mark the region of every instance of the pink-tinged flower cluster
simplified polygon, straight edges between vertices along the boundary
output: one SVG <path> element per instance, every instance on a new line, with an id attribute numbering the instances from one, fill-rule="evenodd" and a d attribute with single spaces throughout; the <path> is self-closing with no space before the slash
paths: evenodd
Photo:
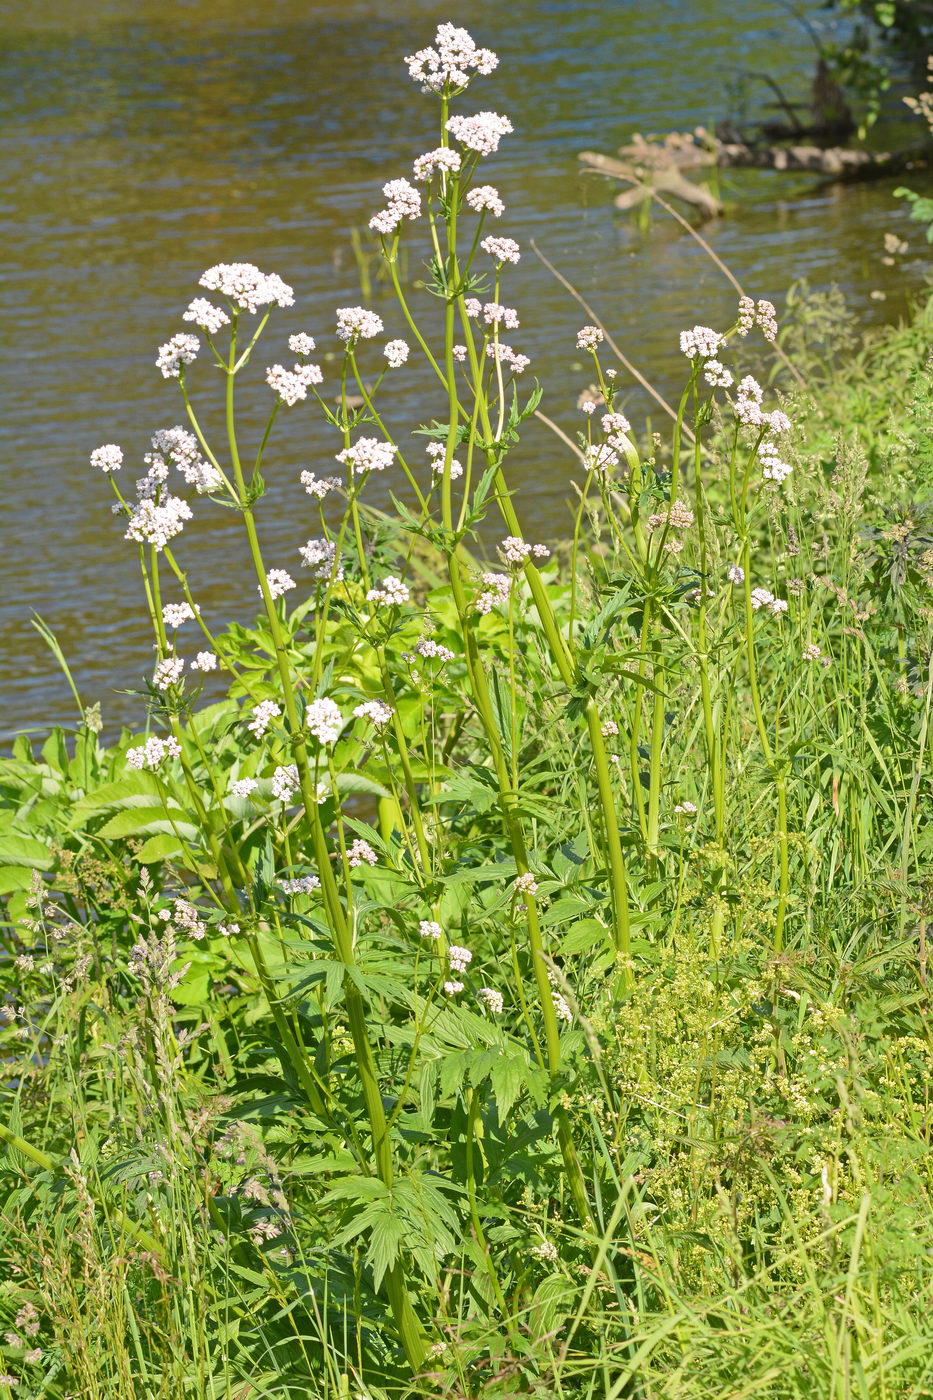
<path id="1" fill-rule="evenodd" d="M 253 717 L 248 726 L 249 731 L 258 739 L 264 736 L 273 719 L 281 716 L 282 712 L 278 704 L 272 700 L 263 700 L 253 707 L 252 713 Z"/>
<path id="2" fill-rule="evenodd" d="M 407 585 L 398 577 L 390 575 L 385 577 L 380 588 L 370 588 L 367 593 L 367 601 L 380 603 L 390 606 L 399 606 L 409 601 L 410 591 Z"/>
<path id="3" fill-rule="evenodd" d="M 173 737 L 162 738 L 158 736 L 150 736 L 143 745 L 128 749 L 126 756 L 127 765 L 131 768 L 140 770 L 145 769 L 154 770 L 159 768 L 167 758 L 180 757 L 181 749 L 179 742 Z"/>
<path id="4" fill-rule="evenodd" d="M 751 605 L 754 610 L 765 608 L 774 613 L 786 612 L 788 608 L 787 601 L 776 597 L 769 590 L 759 587 L 751 591 Z"/>
<path id="5" fill-rule="evenodd" d="M 195 324 L 210 336 L 216 334 L 226 325 L 230 324 L 230 318 L 223 309 L 215 306 L 205 298 L 194 298 L 183 314 L 181 319 Z"/>
<path id="6" fill-rule="evenodd" d="M 437 28 L 433 47 L 426 47 L 405 58 L 410 77 L 421 86 L 423 91 L 438 93 L 466 88 L 473 75 L 489 75 L 498 65 L 497 55 L 489 49 L 478 47 L 467 30 L 445 22 Z"/>
<path id="7" fill-rule="evenodd" d="M 274 771 L 271 781 L 271 790 L 274 798 L 288 802 L 299 789 L 300 783 L 297 766 L 293 765 L 284 766 L 280 765 Z"/>
<path id="8" fill-rule="evenodd" d="M 384 354 L 389 368 L 396 368 L 406 363 L 410 355 L 410 349 L 407 343 L 401 339 L 394 339 L 386 344 L 384 348 Z"/>
<path id="9" fill-rule="evenodd" d="M 415 647 L 416 654 L 425 659 L 435 660 L 443 664 L 453 661 L 456 654 L 448 648 L 438 643 L 433 638 L 427 637 L 419 640 Z"/>
<path id="10" fill-rule="evenodd" d="M 604 473 L 612 470 L 619 465 L 619 455 L 608 442 L 603 444 L 591 444 L 584 450 L 582 464 L 587 471 L 593 471 Z"/>
<path id="11" fill-rule="evenodd" d="M 336 542 L 323 539 L 310 539 L 299 550 L 304 566 L 312 570 L 312 579 L 317 582 L 328 582 L 333 576 L 334 582 L 343 580 L 343 567 L 338 565 L 335 570 L 336 554 Z"/>
<path id="12" fill-rule="evenodd" d="M 762 411 L 763 389 L 752 376 L 745 376 L 739 383 L 733 408 L 736 417 L 743 425 L 759 429 L 763 428 L 777 435 L 790 431 L 792 425 L 787 415 L 782 410 Z"/>
<path id="13" fill-rule="evenodd" d="M 434 941 L 440 940 L 443 935 L 443 930 L 441 925 L 437 921 L 429 920 L 421 920 L 419 923 L 419 934 L 424 937 Z"/>
<path id="14" fill-rule="evenodd" d="M 310 893 L 320 887 L 320 880 L 316 875 L 308 874 L 300 877 L 279 879 L 278 884 L 283 893 L 292 895 Z"/>
<path id="15" fill-rule="evenodd" d="M 304 332 L 300 332 L 289 335 L 288 342 L 288 346 L 291 352 L 300 356 L 305 356 L 313 352 L 316 347 L 316 343 L 314 339 L 310 334 Z"/>
<path id="16" fill-rule="evenodd" d="M 482 156 L 493 154 L 497 151 L 502 137 L 513 132 L 512 122 L 506 117 L 491 111 L 483 111 L 472 115 L 455 115 L 449 118 L 445 128 L 464 146 Z"/>
<path id="17" fill-rule="evenodd" d="M 495 606 L 508 603 L 510 594 L 512 580 L 510 576 L 493 572 L 485 572 L 480 576 L 485 590 L 478 594 L 474 604 L 477 612 L 484 615 L 489 614 Z"/>
<path id="18" fill-rule="evenodd" d="M 739 565 L 732 564 L 728 569 L 727 576 L 730 582 L 737 585 L 742 584 L 745 578 L 745 570 Z"/>
<path id="19" fill-rule="evenodd" d="M 482 308 L 484 322 L 498 330 L 500 325 L 508 329 L 518 329 L 520 324 L 518 314 L 516 310 L 494 302 L 488 302 Z"/>
<path id="20" fill-rule="evenodd" d="M 311 702 L 305 711 L 304 728 L 323 745 L 336 743 L 344 726 L 343 716 L 335 701 L 323 696 Z"/>
<path id="21" fill-rule="evenodd" d="M 379 700 L 372 700 L 361 703 L 353 709 L 354 717 L 369 720 L 377 730 L 382 729 L 391 721 L 394 711 L 392 707 Z"/>
<path id="22" fill-rule="evenodd" d="M 290 407 L 306 398 L 310 386 L 320 384 L 323 378 L 320 366 L 313 364 L 296 364 L 291 372 L 279 363 L 269 366 L 266 371 L 266 380 L 269 386 L 282 402 Z"/>
<path id="23" fill-rule="evenodd" d="M 481 241 L 480 247 L 500 265 L 506 263 L 517 264 L 520 259 L 520 246 L 515 240 L 491 235 Z"/>
<path id="24" fill-rule="evenodd" d="M 220 263 L 206 270 L 200 279 L 199 285 L 210 291 L 217 291 L 239 309 L 255 314 L 261 307 L 275 305 L 288 308 L 294 304 L 294 290 L 276 274 L 265 274 L 252 263 Z"/>
<path id="25" fill-rule="evenodd" d="M 391 235 L 404 219 L 414 220 L 421 214 L 421 194 L 407 179 L 397 179 L 384 184 L 383 192 L 388 201 L 387 208 L 374 215 L 369 224 L 370 228 L 384 235 Z"/>
<path id="26" fill-rule="evenodd" d="M 595 351 L 600 343 L 604 341 L 604 334 L 601 329 L 593 325 L 586 325 L 577 333 L 576 344 L 578 349 L 589 351 Z"/>
<path id="27" fill-rule="evenodd" d="M 196 358 L 201 344 L 197 337 L 186 333 L 178 333 L 167 342 L 159 347 L 159 352 L 155 362 L 164 378 L 180 378 L 182 367 L 193 362 Z"/>
<path id="28" fill-rule="evenodd" d="M 255 778 L 247 777 L 246 778 L 235 780 L 230 783 L 230 793 L 234 796 L 240 798 L 249 798 L 258 786 L 258 782 Z"/>
<path id="29" fill-rule="evenodd" d="M 744 338 L 757 324 L 766 340 L 773 342 L 776 338 L 778 328 L 775 307 L 769 300 L 760 299 L 756 302 L 751 298 L 743 295 L 740 299 L 738 312 L 737 333 Z"/>
<path id="30" fill-rule="evenodd" d="M 472 188 L 466 195 L 466 203 L 475 213 L 490 212 L 496 218 L 501 217 L 505 210 L 505 206 L 496 188 L 490 185 L 483 185 Z"/>
<path id="31" fill-rule="evenodd" d="M 339 308 L 336 312 L 338 338 L 348 344 L 353 344 L 359 339 L 371 339 L 383 333 L 383 322 L 377 314 L 363 307 L 353 307 Z"/>
<path id="32" fill-rule="evenodd" d="M 506 536 L 497 547 L 498 552 L 505 563 L 515 566 L 522 566 L 530 557 L 543 558 L 549 557 L 550 550 L 542 544 L 532 545 L 515 536 Z"/>
<path id="33" fill-rule="evenodd" d="M 222 476 L 215 466 L 201 458 L 197 440 L 193 434 L 181 426 L 170 428 L 158 430 L 151 438 L 153 452 L 144 456 L 144 462 L 149 469 L 149 477 L 155 475 L 164 480 L 159 469 L 169 461 L 180 471 L 187 484 L 194 486 L 199 495 L 219 489 L 222 484 Z"/>
<path id="34" fill-rule="evenodd" d="M 123 461 L 123 451 L 117 444 L 105 444 L 93 450 L 90 456 L 90 465 L 106 473 L 108 473 L 121 469 Z"/>
<path id="35" fill-rule="evenodd" d="M 266 582 L 269 593 L 273 600 L 283 596 L 288 591 L 296 587 L 295 581 L 285 569 L 273 568 L 266 572 Z M 259 588 L 260 594 L 263 589 Z"/>
<path id="36" fill-rule="evenodd" d="M 378 857 L 370 844 L 362 839 L 356 838 L 347 852 L 348 864 L 351 868 L 357 868 L 365 863 L 371 866 L 378 864 Z"/>
<path id="37" fill-rule="evenodd" d="M 532 873 L 527 872 L 517 876 L 514 883 L 514 888 L 519 892 L 526 895 L 535 895 L 538 890 L 538 885 Z"/>
<path id="38" fill-rule="evenodd" d="M 690 358 L 698 357 L 705 360 L 716 356 L 717 352 L 725 342 L 723 336 L 710 328 L 700 325 L 695 325 L 692 329 L 681 332 L 680 337 L 680 348 L 683 353 Z"/>
<path id="39" fill-rule="evenodd" d="M 499 342 L 491 342 L 486 345 L 486 356 L 496 361 L 497 364 L 509 366 L 513 374 L 520 374 L 530 365 L 530 358 L 517 352 L 509 345 Z"/>
<path id="40" fill-rule="evenodd" d="M 461 167 L 462 160 L 459 152 L 450 147 L 438 147 L 417 157 L 413 163 L 413 173 L 416 179 L 423 181 L 429 181 L 438 170 L 447 173 L 458 173 Z"/>
<path id="41" fill-rule="evenodd" d="M 153 685 L 161 691 L 165 691 L 178 684 L 181 679 L 184 668 L 184 659 L 175 657 L 168 657 L 158 661 L 153 677 Z"/>
<path id="42" fill-rule="evenodd" d="M 437 442 L 427 444 L 426 451 L 430 458 L 432 471 L 435 476 L 442 476 L 444 472 L 446 449 L 443 443 Z M 461 464 L 457 459 L 452 459 L 450 465 L 449 472 L 452 480 L 457 479 L 463 475 L 463 469 Z"/>
<path id="43" fill-rule="evenodd" d="M 308 495 L 317 500 L 323 500 L 332 491 L 339 488 L 342 484 L 338 477 L 319 478 L 314 473 L 304 469 L 300 474 L 300 481 Z"/>
<path id="44" fill-rule="evenodd" d="M 631 426 L 628 419 L 623 414 L 613 411 L 603 415 L 601 419 L 601 425 L 604 432 L 607 436 L 608 445 L 615 451 L 624 452 L 627 445 L 625 438 L 631 431 Z"/>
<path id="45" fill-rule="evenodd" d="M 383 471 L 393 464 L 397 449 L 393 444 L 375 438 L 361 437 L 355 444 L 337 454 L 336 460 L 347 466 L 355 473 L 360 474 L 372 471 Z"/>

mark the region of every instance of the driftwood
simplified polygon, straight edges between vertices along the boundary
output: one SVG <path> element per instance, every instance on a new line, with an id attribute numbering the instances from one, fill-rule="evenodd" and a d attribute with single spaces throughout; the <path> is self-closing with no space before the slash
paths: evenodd
<path id="1" fill-rule="evenodd" d="M 652 190 L 672 196 L 699 209 L 706 218 L 722 214 L 723 206 L 710 190 L 687 178 L 685 172 L 714 167 L 752 168 L 815 173 L 833 180 L 881 178 L 908 169 L 927 166 L 930 153 L 928 147 L 896 152 L 874 152 L 839 146 L 761 144 L 740 139 L 724 140 L 700 126 L 692 133 L 671 133 L 662 140 L 647 140 L 637 133 L 631 143 L 619 148 L 618 158 L 587 151 L 578 156 L 587 169 L 627 182 L 634 187 L 617 195 L 614 202 L 618 208 L 630 209 L 651 196 Z"/>

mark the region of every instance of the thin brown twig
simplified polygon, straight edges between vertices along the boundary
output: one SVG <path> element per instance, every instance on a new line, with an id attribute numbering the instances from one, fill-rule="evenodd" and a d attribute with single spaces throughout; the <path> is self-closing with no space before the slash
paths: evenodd
<path id="1" fill-rule="evenodd" d="M 606 343 L 626 369 L 661 406 L 676 423 L 677 414 L 661 395 L 625 356 L 593 309 L 566 277 L 554 266 L 538 247 L 536 242 L 533 238 L 530 245 L 538 258 L 567 290 L 584 310 L 591 320 L 603 333 Z M 682 428 L 683 433 L 693 441 L 694 435 L 685 423 Z"/>
<path id="2" fill-rule="evenodd" d="M 584 460 L 584 454 L 578 445 L 574 443 L 570 436 L 551 419 L 539 410 L 534 410 L 534 416 L 541 421 L 573 451 L 581 462 Z"/>

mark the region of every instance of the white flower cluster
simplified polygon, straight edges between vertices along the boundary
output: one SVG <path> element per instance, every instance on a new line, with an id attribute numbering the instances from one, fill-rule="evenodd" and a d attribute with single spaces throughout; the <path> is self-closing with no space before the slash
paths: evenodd
<path id="1" fill-rule="evenodd" d="M 179 425 L 172 428 L 158 430 L 151 438 L 153 452 L 144 455 L 144 462 L 148 468 L 147 479 L 154 482 L 164 480 L 167 473 L 161 471 L 170 461 L 181 473 L 187 484 L 194 486 L 199 495 L 219 489 L 222 484 L 222 475 L 212 464 L 201 458 L 197 440 L 191 432 Z M 142 489 L 140 494 L 152 494 L 148 489 Z"/>
<path id="2" fill-rule="evenodd" d="M 392 234 L 404 219 L 414 220 L 421 215 L 421 194 L 407 179 L 402 178 L 387 182 L 382 190 L 389 202 L 387 208 L 379 212 L 370 219 L 369 227 L 383 235 Z"/>
<path id="3" fill-rule="evenodd" d="M 675 814 L 686 816 L 691 816 L 696 815 L 698 809 L 693 802 L 688 800 L 681 803 L 676 804 L 674 808 Z"/>
<path id="4" fill-rule="evenodd" d="M 264 700 L 255 705 L 252 712 L 253 717 L 248 726 L 249 731 L 253 733 L 256 738 L 262 738 L 273 719 L 281 716 L 282 712 L 278 704 L 272 700 Z"/>
<path id="5" fill-rule="evenodd" d="M 793 472 L 793 467 L 781 459 L 775 443 L 769 440 L 761 442 L 758 451 L 758 457 L 762 467 L 762 477 L 782 484 Z"/>
<path id="6" fill-rule="evenodd" d="M 155 770 L 168 758 L 180 757 L 181 752 L 180 744 L 174 737 L 162 738 L 158 736 L 149 736 L 144 745 L 128 749 L 126 756 L 127 765 L 134 769 L 146 769 Z"/>
<path id="7" fill-rule="evenodd" d="M 180 681 L 184 668 L 184 659 L 175 657 L 167 657 L 159 661 L 154 672 L 153 683 L 158 690 L 165 691 L 169 689 Z"/>
<path id="8" fill-rule="evenodd" d="M 182 316 L 182 319 L 195 324 L 210 336 L 216 334 L 225 325 L 230 324 L 230 317 L 220 308 L 215 306 L 205 298 L 194 298 Z"/>
<path id="9" fill-rule="evenodd" d="M 484 987 L 479 989 L 476 995 L 479 1002 L 489 1011 L 494 1014 L 501 1014 L 504 1008 L 504 998 L 501 992 L 492 988 Z"/>
<path id="10" fill-rule="evenodd" d="M 323 375 L 319 365 L 311 363 L 296 364 L 291 372 L 280 364 L 270 365 L 266 371 L 266 381 L 282 402 L 290 407 L 306 398 L 309 387 L 322 383 Z"/>
<path id="11" fill-rule="evenodd" d="M 743 295 L 739 302 L 737 329 L 738 335 L 745 337 L 757 324 L 766 340 L 773 342 L 776 338 L 778 328 L 775 307 L 770 301 L 759 299 L 756 304 L 752 298 Z"/>
<path id="12" fill-rule="evenodd" d="M 486 211 L 492 213 L 494 217 L 499 218 L 504 212 L 505 206 L 496 188 L 490 185 L 483 185 L 472 188 L 466 195 L 466 203 L 473 210 L 478 213 Z"/>
<path id="13" fill-rule="evenodd" d="M 359 867 L 365 863 L 374 866 L 378 861 L 377 855 L 369 843 L 357 837 L 353 842 L 347 853 L 349 867 L 354 868 Z"/>
<path id="14" fill-rule="evenodd" d="M 788 611 L 787 601 L 776 597 L 768 590 L 761 587 L 751 590 L 751 605 L 754 610 L 765 608 L 776 614 Z"/>
<path id="15" fill-rule="evenodd" d="M 335 568 L 336 554 L 336 542 L 327 540 L 314 538 L 309 540 L 299 550 L 304 566 L 312 570 L 312 579 L 317 582 L 328 582 L 333 575 L 334 581 L 341 581 L 344 575 L 342 565 Z"/>
<path id="16" fill-rule="evenodd" d="M 307 494 L 318 500 L 323 500 L 329 493 L 343 485 L 337 477 L 320 478 L 308 470 L 303 470 L 299 478 Z"/>
<path id="17" fill-rule="evenodd" d="M 91 466 L 99 469 L 105 473 L 109 473 L 120 469 L 123 462 L 123 451 L 117 444 L 105 444 L 93 450 L 89 457 Z"/>
<path id="18" fill-rule="evenodd" d="M 354 344 L 356 340 L 373 338 L 383 333 L 383 323 L 380 317 L 373 312 L 361 306 L 341 308 L 336 311 L 338 338 L 348 344 Z"/>
<path id="19" fill-rule="evenodd" d="M 264 274 L 255 265 L 248 263 L 220 263 L 206 270 L 199 281 L 199 285 L 208 290 L 219 292 L 238 308 L 254 314 L 263 306 L 276 305 L 286 308 L 294 305 L 293 289 L 275 274 Z"/>
<path id="20" fill-rule="evenodd" d="M 732 583 L 737 585 L 743 583 L 745 578 L 745 571 L 740 565 L 730 565 L 727 576 Z"/>
<path id="21" fill-rule="evenodd" d="M 336 455 L 336 460 L 347 466 L 355 473 L 363 473 L 371 471 L 382 471 L 392 465 L 397 449 L 392 443 L 369 437 L 361 437 L 355 444 Z"/>
<path id="22" fill-rule="evenodd" d="M 449 118 L 445 128 L 464 146 L 482 156 L 495 153 L 503 136 L 513 132 L 512 122 L 506 117 L 491 111 L 482 111 L 473 115 L 456 115 Z"/>
<path id="23" fill-rule="evenodd" d="M 194 607 L 194 610 L 188 602 L 170 603 L 163 606 L 162 613 L 164 626 L 177 628 L 187 621 L 194 620 L 199 609 Z"/>
<path id="24" fill-rule="evenodd" d="M 279 887 L 285 894 L 304 894 L 309 893 L 316 889 L 320 888 L 320 879 L 315 875 L 309 874 L 304 876 L 292 878 L 283 878 L 278 881 Z"/>
<path id="25" fill-rule="evenodd" d="M 687 529 L 693 526 L 695 519 L 692 509 L 684 502 L 678 499 L 670 503 L 664 512 L 651 514 L 648 518 L 646 527 L 649 532 L 664 526 L 674 529 Z"/>
<path id="26" fill-rule="evenodd" d="M 356 718 L 368 719 L 377 730 L 383 728 L 391 721 L 394 711 L 392 707 L 379 700 L 371 700 L 360 704 L 354 708 L 353 713 Z"/>
<path id="27" fill-rule="evenodd" d="M 289 335 L 288 342 L 288 346 L 291 352 L 297 355 L 302 356 L 308 355 L 317 347 L 314 339 L 311 335 L 304 332 L 300 332 Z"/>
<path id="28" fill-rule="evenodd" d="M 413 164 L 413 171 L 415 178 L 421 181 L 429 181 L 437 170 L 447 173 L 455 173 L 459 172 L 462 162 L 459 152 L 450 147 L 438 147 L 417 157 Z"/>
<path id="29" fill-rule="evenodd" d="M 335 701 L 322 696 L 309 704 L 305 713 L 304 728 L 323 745 L 336 743 L 344 726 L 344 720 L 341 712 Z"/>
<path id="30" fill-rule="evenodd" d="M 530 363 L 529 357 L 516 352 L 506 343 L 491 342 L 486 345 L 486 356 L 493 359 L 500 365 L 505 364 L 509 366 L 514 374 L 520 374 L 527 368 Z"/>
<path id="31" fill-rule="evenodd" d="M 619 464 L 618 454 L 608 442 L 604 444 L 590 444 L 583 452 L 582 464 L 587 471 L 609 472 Z"/>
<path id="32" fill-rule="evenodd" d="M 443 983 L 443 990 L 447 996 L 454 996 L 460 993 L 464 990 L 464 983 L 458 980 L 448 980 Z"/>
<path id="33" fill-rule="evenodd" d="M 403 339 L 395 339 L 385 344 L 384 353 L 389 368 L 396 368 L 406 363 L 409 358 L 410 352 L 408 344 Z"/>
<path id="34" fill-rule="evenodd" d="M 285 569 L 273 568 L 266 573 L 266 584 L 272 600 L 282 597 L 288 591 L 296 587 L 295 581 Z M 259 588 L 260 594 L 263 589 Z"/>
<path id="35" fill-rule="evenodd" d="M 196 907 L 188 901 L 183 899 L 176 899 L 170 916 L 168 909 L 160 911 L 160 917 L 167 921 L 169 917 L 178 928 L 196 941 L 200 941 L 206 934 L 207 926 Z"/>
<path id="36" fill-rule="evenodd" d="M 380 588 L 369 588 L 366 596 L 367 601 L 380 603 L 390 606 L 400 606 L 409 601 L 410 591 L 407 585 L 397 577 L 391 575 L 385 577 Z"/>
<path id="37" fill-rule="evenodd" d="M 159 352 L 155 364 L 161 371 L 164 378 L 180 378 L 182 366 L 192 363 L 196 358 L 201 344 L 197 337 L 186 333 L 178 333 L 167 342 L 159 347 Z"/>
<path id="38" fill-rule="evenodd" d="M 296 765 L 280 766 L 276 767 L 271 780 L 271 789 L 273 797 L 287 802 L 298 791 L 300 783 Z"/>
<path id="39" fill-rule="evenodd" d="M 577 333 L 576 342 L 577 349 L 595 351 L 598 346 L 604 339 L 604 332 L 599 328 L 592 325 L 586 325 Z"/>
<path id="40" fill-rule="evenodd" d="M 198 652 L 194 660 L 190 661 L 190 669 L 202 672 L 208 672 L 216 670 L 218 665 L 218 658 L 215 653 L 207 650 L 203 650 Z"/>
<path id="41" fill-rule="evenodd" d="M 451 972 L 462 973 L 466 971 L 473 957 L 472 952 L 464 946 L 452 944 L 448 948 L 447 955 Z"/>
<path id="42" fill-rule="evenodd" d="M 164 495 L 158 504 L 151 499 L 142 499 L 131 509 L 125 539 L 154 546 L 158 552 L 183 529 L 184 523 L 192 518 L 191 509 L 183 499 L 170 495 Z"/>
<path id="43" fill-rule="evenodd" d="M 736 417 L 743 425 L 759 429 L 764 428 L 777 435 L 790 431 L 792 425 L 787 415 L 780 410 L 768 412 L 762 411 L 763 389 L 751 375 L 744 377 L 739 383 L 733 408 Z"/>
<path id="44" fill-rule="evenodd" d="M 733 382 L 733 375 L 718 359 L 709 359 L 704 366 L 704 378 L 711 387 L 729 388 Z"/>
<path id="45" fill-rule="evenodd" d="M 501 325 L 508 329 L 518 329 L 520 324 L 517 311 L 512 308 L 507 307 L 495 302 L 485 303 L 482 309 L 484 322 L 497 328 Z"/>
<path id="46" fill-rule="evenodd" d="M 441 939 L 443 935 L 443 931 L 442 927 L 438 922 L 430 920 L 421 920 L 419 923 L 419 934 L 423 937 L 436 941 Z"/>
<path id="47" fill-rule="evenodd" d="M 246 778 L 235 780 L 230 784 L 230 791 L 232 795 L 241 798 L 248 798 L 258 786 L 258 782 L 255 778 L 247 777 Z"/>
<path id="48" fill-rule="evenodd" d="M 562 994 L 557 991 L 552 989 L 552 1002 L 558 1019 L 567 1022 L 571 1022 L 573 1018 L 571 1009 L 568 1003 Z"/>
<path id="49" fill-rule="evenodd" d="M 474 604 L 477 612 L 484 615 L 489 614 L 495 606 L 508 603 L 511 587 L 511 576 L 492 572 L 484 572 L 481 577 L 484 587 L 484 591 L 478 594 Z"/>
<path id="50" fill-rule="evenodd" d="M 517 264 L 520 259 L 520 246 L 516 241 L 509 238 L 499 237 L 491 235 L 481 241 L 480 247 L 500 264 L 508 263 Z"/>
<path id="51" fill-rule="evenodd" d="M 802 654 L 804 660 L 815 660 L 820 659 L 822 655 L 821 648 L 816 644 L 811 642 L 805 645 Z"/>
<path id="52" fill-rule="evenodd" d="M 603 737 L 616 737 L 619 733 L 619 727 L 616 721 L 610 719 L 602 723 L 601 728 L 601 733 Z"/>
<path id="53" fill-rule="evenodd" d="M 431 459 L 432 472 L 437 476 L 443 476 L 446 452 L 445 445 L 437 441 L 427 444 L 426 451 Z M 463 475 L 463 468 L 458 460 L 452 459 L 450 465 L 450 476 L 453 481 Z"/>
<path id="54" fill-rule="evenodd" d="M 426 92 L 442 93 L 446 90 L 465 88 L 474 74 L 489 75 L 498 65 L 497 54 L 486 48 L 478 48 L 467 30 L 448 23 L 438 25 L 433 47 L 426 47 L 405 58 L 410 77 Z"/>
<path id="55" fill-rule="evenodd" d="M 723 336 L 708 327 L 696 325 L 691 329 L 680 333 L 680 348 L 683 353 L 690 358 L 699 357 L 704 360 L 715 357 L 719 349 L 725 342 Z"/>
<path id="56" fill-rule="evenodd" d="M 523 894 L 530 895 L 536 894 L 538 890 L 538 886 L 533 874 L 530 871 L 517 876 L 514 885 L 515 889 Z"/>

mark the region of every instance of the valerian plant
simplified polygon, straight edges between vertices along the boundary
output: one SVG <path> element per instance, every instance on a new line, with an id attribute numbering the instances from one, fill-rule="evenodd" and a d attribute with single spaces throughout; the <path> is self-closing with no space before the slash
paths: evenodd
<path id="1" fill-rule="evenodd" d="M 844 1396 L 854 1354 L 864 1376 L 921 1384 L 928 1250 L 896 1251 L 894 1221 L 919 1222 L 929 1190 L 925 1143 L 927 794 L 933 670 L 926 596 L 933 570 L 919 522 L 861 528 L 866 471 L 856 445 L 802 474 L 803 432 L 739 361 L 751 334 L 776 339 L 775 307 L 742 295 L 732 326 L 681 332 L 688 373 L 668 443 L 640 450 L 599 325 L 581 327 L 574 348 L 593 364 L 574 456 L 579 500 L 569 542 L 554 549 L 525 537 L 510 459 L 543 392 L 523 385 L 519 311 L 504 300 L 521 245 L 498 231 L 506 201 L 479 171 L 513 129 L 505 115 L 459 111 L 461 97 L 498 65 L 464 30 L 444 24 L 408 70 L 434 108 L 439 143 L 384 186 L 385 206 L 372 217 L 398 307 L 398 336 L 371 307 L 338 307 L 333 331 L 286 331 L 291 362 L 257 366 L 293 288 L 246 262 L 212 266 L 155 363 L 179 396 L 181 423 L 154 433 L 134 490 L 123 489 L 124 449 L 110 442 L 92 451 L 139 564 L 156 647 L 146 731 L 104 747 L 97 714 L 86 713 L 71 749 L 58 730 L 36 757 L 23 738 L 0 768 L 6 826 L 0 836 L 9 919 L 6 1251 L 20 1269 L 0 1298 L 9 1327 L 1 1385 L 25 1395 L 471 1394 L 723 1395 L 742 1366 L 762 1379 L 748 1394 L 806 1393 L 794 1309 L 822 1339 L 826 1394 Z M 278 414 L 313 410 L 333 430 L 333 458 L 292 483 L 314 526 L 295 559 L 270 559 L 262 530 Z M 251 628 L 209 617 L 182 554 L 185 523 L 212 505 L 235 513 L 262 609 Z M 421 357 L 426 408 L 407 445 L 389 434 L 382 405 L 396 368 Z M 258 378 L 272 395 L 259 449 L 246 451 L 237 411 L 240 385 Z M 397 269 L 410 229 L 430 244 L 425 306 L 412 306 Z M 877 573 L 908 539 L 910 590 L 888 597 Z M 207 437 L 208 368 L 223 381 L 224 439 Z M 882 1121 L 899 1123 L 896 1188 L 884 1160 Z M 373 479 L 395 478 L 392 517 L 366 499 Z M 333 384 L 313 357 L 325 334 L 339 347 Z M 204 675 L 224 678 L 225 698 L 199 703 Z M 868 1303 L 892 1317 L 891 1353 Z M 881 904 L 898 936 L 876 946 Z"/>

